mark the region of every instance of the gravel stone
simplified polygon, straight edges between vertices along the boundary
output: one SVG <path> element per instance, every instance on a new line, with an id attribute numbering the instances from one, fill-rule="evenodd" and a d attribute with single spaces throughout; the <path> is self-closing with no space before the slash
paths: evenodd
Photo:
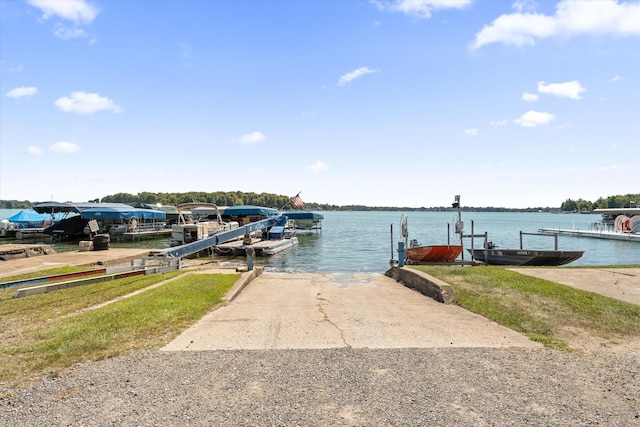
<path id="1" fill-rule="evenodd" d="M 25 389 L 13 390 L 13 394 L 0 400 L 0 426 L 6 426 L 249 426 L 443 426 L 462 425 L 485 426 L 640 426 L 640 357 L 638 353 L 603 352 L 599 353 L 561 352 L 544 348 L 443 348 L 421 349 L 362 349 L 340 348 L 316 350 L 252 350 L 169 352 L 154 350 L 135 351 L 129 355 L 76 366 L 57 379 L 43 378 Z"/>

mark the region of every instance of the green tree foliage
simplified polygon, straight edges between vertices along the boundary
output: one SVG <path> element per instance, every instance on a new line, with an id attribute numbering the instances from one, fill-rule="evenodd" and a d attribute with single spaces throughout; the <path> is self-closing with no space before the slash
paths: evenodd
<path id="1" fill-rule="evenodd" d="M 0 200 L 0 209 L 29 209 L 32 207 L 32 203 L 26 200 L 22 201 L 12 200 Z"/>
<path id="2" fill-rule="evenodd" d="M 640 194 L 628 194 L 624 195 L 620 195 L 610 196 L 605 198 L 601 197 L 594 202 L 588 201 L 581 199 L 576 200 L 568 199 L 562 203 L 561 208 L 562 211 L 578 212 L 579 211 L 591 211 L 598 208 L 623 208 L 636 207 L 638 202 L 640 202 Z"/>
<path id="3" fill-rule="evenodd" d="M 151 205 L 156 205 L 158 204 L 176 206 L 186 203 L 211 203 L 221 206 L 254 205 L 280 209 L 290 201 L 288 196 L 265 193 L 247 193 L 238 191 L 232 192 L 203 192 L 169 193 L 154 193 L 144 192 L 136 195 L 125 193 L 118 193 L 106 196 L 101 199 L 102 202 L 117 203 L 143 203 Z M 288 208 L 294 209 L 287 205 Z"/>

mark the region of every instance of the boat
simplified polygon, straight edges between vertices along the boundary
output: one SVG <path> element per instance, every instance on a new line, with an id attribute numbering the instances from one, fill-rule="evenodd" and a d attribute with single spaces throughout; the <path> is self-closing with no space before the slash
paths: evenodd
<path id="1" fill-rule="evenodd" d="M 463 249 L 461 245 L 427 245 L 425 246 L 411 246 L 406 250 L 407 258 L 413 261 L 437 262 L 450 261 L 454 261 L 459 257 Z"/>
<path id="2" fill-rule="evenodd" d="M 416 239 L 412 239 L 408 243 L 408 229 L 406 215 L 401 215 L 401 232 L 405 242 L 405 257 L 408 263 L 419 263 L 424 262 L 429 263 L 446 262 L 448 263 L 456 261 L 463 251 L 463 245 L 450 244 L 450 224 L 447 224 L 447 244 L 425 245 L 420 245 Z M 460 207 L 460 196 L 456 194 L 452 207 L 458 209 L 458 218 L 455 224 L 455 234 L 461 234 L 463 225 L 461 218 Z"/>
<path id="3" fill-rule="evenodd" d="M 170 245 L 173 247 L 190 243 L 195 241 L 204 239 L 219 232 L 233 229 L 239 227 L 238 221 L 223 221 L 221 214 L 220 209 L 217 205 L 208 203 L 186 203 L 178 206 L 178 218 L 177 223 L 171 226 L 171 241 Z"/>
<path id="4" fill-rule="evenodd" d="M 166 228 L 166 214 L 162 211 L 151 209 L 136 208 L 125 204 L 119 206 L 94 207 L 83 210 L 79 216 L 84 220 L 88 221 L 88 229 L 83 230 L 86 235 L 91 233 L 89 221 L 95 220 L 98 226 L 93 232 L 102 233 L 106 233 L 112 236 L 124 235 L 130 233 L 135 233 L 139 235 L 145 233 L 153 234 Z"/>
<path id="5" fill-rule="evenodd" d="M 244 235 L 241 240 L 229 241 L 213 246 L 213 250 L 216 254 L 236 256 L 246 254 L 249 247 L 258 256 L 272 255 L 299 243 L 295 233 L 295 227 L 290 226 L 291 220 L 277 209 L 250 205 L 239 205 L 222 209 L 222 218 L 227 221 L 233 221 L 239 223 L 241 228 L 249 224 L 271 218 L 279 217 L 279 221 L 269 229 L 256 230 Z"/>
<path id="6" fill-rule="evenodd" d="M 294 227 L 298 230 L 318 230 L 322 228 L 322 220 L 324 219 L 323 215 L 318 213 L 306 211 L 293 211 L 291 212 L 285 212 L 282 214 L 286 216 L 289 220 L 293 221 Z"/>
<path id="7" fill-rule="evenodd" d="M 501 249 L 489 242 L 488 248 L 476 249 L 468 249 L 474 260 L 490 265 L 536 266 L 556 266 L 565 265 L 574 261 L 582 257 L 584 251 L 545 250 L 506 249 Z"/>
<path id="8" fill-rule="evenodd" d="M 60 219 L 42 232 L 53 236 L 57 240 L 70 240 L 87 238 L 93 233 L 110 233 L 115 235 L 133 232 L 139 233 L 153 230 L 157 231 L 165 226 L 165 212 L 149 209 L 139 209 L 123 203 L 67 202 L 63 203 L 51 201 L 34 204 L 33 208 L 36 212 L 62 215 Z M 92 223 L 93 229 L 90 225 L 90 221 L 96 221 Z"/>
<path id="9" fill-rule="evenodd" d="M 12 237 L 14 236 L 20 240 L 25 236 L 38 234 L 42 234 L 45 228 L 47 228 L 55 219 L 49 214 L 42 214 L 32 210 L 21 210 L 13 215 L 0 221 L 0 237 Z"/>
<path id="10" fill-rule="evenodd" d="M 221 208 L 221 216 L 224 221 L 235 221 L 242 225 L 248 224 L 254 222 L 274 216 L 280 215 L 282 213 L 277 209 L 251 205 L 238 205 L 229 207 Z"/>

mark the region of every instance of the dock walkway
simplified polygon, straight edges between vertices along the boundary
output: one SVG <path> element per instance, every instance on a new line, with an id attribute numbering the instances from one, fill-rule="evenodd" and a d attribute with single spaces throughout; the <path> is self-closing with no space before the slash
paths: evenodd
<path id="1" fill-rule="evenodd" d="M 125 248 L 110 248 L 112 249 L 101 251 L 76 251 L 52 253 L 45 255 L 9 260 L 11 261 L 0 261 L 0 278 L 36 271 L 43 270 L 70 265 L 75 266 L 92 266 L 97 265 L 108 266 L 128 264 L 131 260 L 146 257 L 150 251 L 149 249 Z"/>

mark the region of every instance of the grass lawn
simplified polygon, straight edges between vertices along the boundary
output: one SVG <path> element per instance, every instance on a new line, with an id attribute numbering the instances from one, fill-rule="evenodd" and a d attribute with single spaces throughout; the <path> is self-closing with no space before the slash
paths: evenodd
<path id="1" fill-rule="evenodd" d="M 10 298 L 16 289 L 0 290 L 0 382 L 10 386 L 23 385 L 32 378 L 43 375 L 56 376 L 65 369 L 79 362 L 93 361 L 126 353 L 134 349 L 161 347 L 216 306 L 238 278 L 240 274 L 189 274 L 178 271 L 168 273 L 126 278 L 17 299 Z M 161 282 L 165 284 L 125 299 L 95 309 L 86 309 Z"/>
<path id="2" fill-rule="evenodd" d="M 462 268 L 438 266 L 411 266 L 450 284 L 454 288 L 455 296 L 454 303 L 470 311 L 477 313 L 502 325 L 524 334 L 531 339 L 553 348 L 564 350 L 570 349 L 570 345 L 563 337 L 572 332 L 578 331 L 585 332 L 591 336 L 601 338 L 611 343 L 629 338 L 640 339 L 640 306 L 559 284 L 509 271 L 505 267 L 491 266 L 467 267 Z"/>

